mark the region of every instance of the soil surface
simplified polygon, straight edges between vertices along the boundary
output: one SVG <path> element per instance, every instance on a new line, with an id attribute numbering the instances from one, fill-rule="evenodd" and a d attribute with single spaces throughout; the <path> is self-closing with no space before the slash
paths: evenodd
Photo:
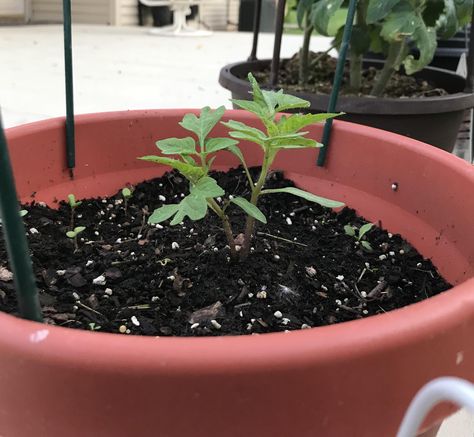
<path id="1" fill-rule="evenodd" d="M 333 86 L 334 74 L 336 69 L 337 59 L 323 53 L 310 52 L 308 84 L 304 88 L 299 83 L 299 54 L 294 55 L 291 59 L 282 61 L 279 75 L 278 86 L 286 90 L 324 94 L 330 94 Z M 394 73 L 385 90 L 383 96 L 395 98 L 412 97 L 435 97 L 449 94 L 444 89 L 438 88 L 424 80 L 399 73 Z M 349 73 L 349 62 L 345 66 L 340 95 L 369 95 L 375 82 L 377 69 L 373 67 L 365 69 L 362 75 L 362 85 L 359 93 L 350 88 Z M 252 72 L 261 84 L 268 84 L 270 76 L 270 68 L 260 72 Z"/>
<path id="2" fill-rule="evenodd" d="M 86 226 L 78 241 L 79 250 L 75 251 L 72 241 L 64 234 L 69 230 L 71 213 L 68 205 L 61 203 L 58 210 L 36 203 L 26 206 L 28 214 L 24 217 L 46 323 L 74 328 L 135 335 L 170 336 L 238 335 L 302 329 L 367 317 L 420 301 L 448 289 L 450 285 L 440 277 L 433 265 L 398 235 L 391 235 L 375 225 L 363 238 L 374 248 L 370 253 L 343 230 L 347 223 L 358 228 L 366 222 L 347 207 L 338 213 L 290 195 L 280 194 L 263 197 L 259 206 L 267 216 L 269 225 L 258 225 L 252 252 L 246 262 L 232 264 L 219 220 L 213 213 L 197 223 L 188 221 L 175 227 L 146 224 L 147 214 L 164 203 L 176 203 L 187 191 L 187 182 L 176 173 L 169 173 L 161 178 L 137 185 L 126 208 L 120 192 L 109 198 L 84 200 L 75 212 L 75 226 Z M 0 243 L 0 310 L 16 314 L 17 306 L 3 239 Z M 215 173 L 219 183 L 229 194 L 248 195 L 247 180 L 241 168 L 227 173 Z M 235 233 L 241 232 L 245 216 L 236 206 L 230 211 Z M 294 185 L 276 171 L 269 178 L 267 188 Z"/>

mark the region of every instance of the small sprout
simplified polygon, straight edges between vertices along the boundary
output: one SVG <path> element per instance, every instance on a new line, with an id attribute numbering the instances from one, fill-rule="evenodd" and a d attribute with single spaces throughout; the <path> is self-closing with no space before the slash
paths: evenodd
<path id="1" fill-rule="evenodd" d="M 128 206 L 128 202 L 131 197 L 132 197 L 133 193 L 133 187 L 124 187 L 121 191 L 122 196 L 124 200 L 124 208 L 126 214 L 127 212 Z"/>
<path id="2" fill-rule="evenodd" d="M 101 329 L 101 326 L 100 325 L 96 325 L 96 323 L 92 322 L 88 324 L 90 330 L 93 331 L 97 331 Z"/>
<path id="3" fill-rule="evenodd" d="M 68 203 L 70 207 L 71 211 L 70 224 L 70 230 L 74 232 L 75 226 L 74 222 L 75 216 L 75 212 L 76 208 L 82 204 L 82 201 L 76 201 L 76 198 L 74 194 L 69 194 L 68 197 Z"/>
<path id="4" fill-rule="evenodd" d="M 79 250 L 78 249 L 78 245 L 77 238 L 79 234 L 83 232 L 86 228 L 83 226 L 78 226 L 80 227 L 76 227 L 72 230 L 66 232 L 66 236 L 72 240 L 74 245 L 75 251 Z"/>
<path id="5" fill-rule="evenodd" d="M 365 250 L 369 252 L 373 251 L 372 247 L 369 242 L 363 239 L 366 234 L 371 230 L 374 225 L 373 223 L 366 223 L 358 229 L 350 225 L 345 225 L 344 230 L 347 235 L 355 238 L 357 243 L 359 243 Z"/>

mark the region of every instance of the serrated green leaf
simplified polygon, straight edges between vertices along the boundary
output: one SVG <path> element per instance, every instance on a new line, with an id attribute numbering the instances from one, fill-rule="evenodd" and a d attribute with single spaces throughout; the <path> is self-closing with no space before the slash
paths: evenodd
<path id="1" fill-rule="evenodd" d="M 234 120 L 230 120 L 227 122 L 222 122 L 223 125 L 227 127 L 232 131 L 236 131 L 244 133 L 249 136 L 252 136 L 259 140 L 263 142 L 268 139 L 264 132 L 256 128 L 248 126 L 245 124 Z"/>
<path id="2" fill-rule="evenodd" d="M 364 240 L 360 242 L 362 243 L 361 244 L 363 248 L 369 252 L 372 252 L 373 250 L 373 249 L 369 242 L 368 242 Z"/>
<path id="3" fill-rule="evenodd" d="M 263 94 L 263 93 L 257 81 L 250 71 L 248 74 L 248 79 L 250 83 L 252 89 L 253 101 L 255 103 L 260 107 L 264 114 L 266 113 L 266 116 L 269 116 L 268 111 L 266 111 L 266 107 L 268 110 L 268 106 Z"/>
<path id="4" fill-rule="evenodd" d="M 345 230 L 346 235 L 353 237 L 355 236 L 355 230 L 353 226 L 349 225 L 345 225 L 344 228 L 344 232 Z"/>
<path id="5" fill-rule="evenodd" d="M 225 111 L 225 107 L 222 106 L 213 111 L 212 111 L 210 107 L 206 107 L 202 108 L 199 117 L 191 113 L 184 116 L 182 121 L 179 124 L 184 128 L 196 134 L 201 144 L 203 144 L 205 139 L 222 117 Z"/>
<path id="6" fill-rule="evenodd" d="M 182 155 L 181 157 L 186 163 L 191 165 L 193 166 L 197 166 L 197 164 L 193 157 L 189 155 Z"/>
<path id="7" fill-rule="evenodd" d="M 307 126 L 324 121 L 328 119 L 336 117 L 344 113 L 323 113 L 321 114 L 293 114 L 288 117 L 284 115 L 281 118 L 278 124 L 278 127 L 281 134 L 292 133 L 298 132 L 298 131 Z"/>
<path id="8" fill-rule="evenodd" d="M 345 204 L 341 202 L 328 199 L 321 197 L 297 188 L 293 187 L 284 187 L 286 188 L 272 189 L 266 189 L 261 192 L 261 194 L 284 193 L 291 194 L 305 199 L 312 202 L 320 204 L 322 206 L 330 208 L 336 208 L 345 206 Z"/>
<path id="9" fill-rule="evenodd" d="M 192 186 L 190 190 L 191 194 L 205 198 L 212 198 L 225 195 L 225 191 L 219 186 L 216 180 L 209 176 L 205 176 L 198 181 L 194 186 Z"/>
<path id="10" fill-rule="evenodd" d="M 206 153 L 212 153 L 216 152 L 220 150 L 226 149 L 231 146 L 235 145 L 239 142 L 229 138 L 211 138 L 206 141 L 206 148 L 205 146 Z"/>
<path id="11" fill-rule="evenodd" d="M 313 148 L 318 148 L 323 147 L 323 144 L 311 139 L 303 137 L 298 137 L 291 139 L 282 139 L 272 142 L 272 147 L 279 149 L 292 149 Z"/>
<path id="12" fill-rule="evenodd" d="M 372 24 L 377 22 L 385 18 L 400 1 L 401 0 L 369 0 L 366 16 L 366 20 L 367 24 Z"/>
<path id="13" fill-rule="evenodd" d="M 244 198 L 241 197 L 231 198 L 231 202 L 237 205 L 249 215 L 259 221 L 265 224 L 267 223 L 266 217 L 265 216 L 258 207 L 254 205 Z"/>
<path id="14" fill-rule="evenodd" d="M 148 219 L 148 224 L 155 225 L 169 219 L 169 218 L 177 213 L 179 208 L 179 204 L 178 203 L 171 205 L 164 205 L 161 207 L 154 210 L 152 215 Z"/>
<path id="15" fill-rule="evenodd" d="M 314 26 L 317 31 L 321 34 L 325 36 L 329 36 L 329 25 L 331 20 L 335 13 L 339 10 L 342 5 L 344 0 L 320 0 L 314 3 L 311 13 L 311 19 Z"/>
<path id="16" fill-rule="evenodd" d="M 259 118 L 264 119 L 268 118 L 268 114 L 266 108 L 262 108 L 260 105 L 255 102 L 250 100 L 232 99 L 231 98 L 231 102 L 240 108 L 248 111 L 258 116 Z"/>
<path id="17" fill-rule="evenodd" d="M 204 171 L 202 168 L 193 166 L 192 164 L 165 157 L 150 155 L 137 158 L 140 160 L 166 165 L 171 167 L 177 170 L 187 178 L 191 180 L 196 180 L 204 175 Z"/>
<path id="18" fill-rule="evenodd" d="M 269 91 L 263 90 L 262 93 L 269 109 L 273 114 L 276 112 L 282 112 L 293 109 L 308 108 L 311 104 L 305 100 L 290 94 L 285 94 L 282 90 L 276 91 Z"/>
<path id="19" fill-rule="evenodd" d="M 243 132 L 237 131 L 229 131 L 229 136 L 236 139 L 248 141 L 255 143 L 261 146 L 265 146 L 265 141 L 263 141 L 257 138 L 256 137 Z"/>
<path id="20" fill-rule="evenodd" d="M 184 138 L 170 138 L 162 140 L 156 142 L 157 147 L 160 149 L 163 154 L 172 154 L 187 155 L 196 153 L 196 147 L 194 139 L 190 137 L 186 137 Z"/>
<path id="21" fill-rule="evenodd" d="M 373 223 L 367 223 L 360 227 L 358 235 L 359 240 L 362 239 L 365 234 L 371 230 L 374 225 Z"/>
<path id="22" fill-rule="evenodd" d="M 172 225 L 176 225 L 182 222 L 187 215 L 191 220 L 195 221 L 204 218 L 207 212 L 208 207 L 207 202 L 205 198 L 199 195 L 190 194 L 183 199 L 179 204 L 179 208 L 175 216 L 170 224 Z"/>

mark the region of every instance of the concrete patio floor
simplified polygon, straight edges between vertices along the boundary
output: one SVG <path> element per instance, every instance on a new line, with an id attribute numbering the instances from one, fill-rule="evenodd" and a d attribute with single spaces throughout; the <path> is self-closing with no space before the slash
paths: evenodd
<path id="1" fill-rule="evenodd" d="M 225 64 L 247 59 L 250 51 L 252 36 L 248 33 L 227 32 L 214 34 L 210 37 L 190 38 L 168 38 L 149 35 L 147 28 L 127 28 L 75 25 L 73 29 L 73 49 L 75 84 L 75 100 L 76 114 L 127 109 L 184 108 L 225 105 L 229 107 L 229 92 L 220 87 L 217 80 L 220 68 Z M 57 25 L 0 27 L 0 104 L 4 125 L 8 127 L 65 114 L 62 27 Z M 439 437 L 474 437 L 474 417 L 462 411 L 443 424 Z M 301 36 L 285 35 L 282 48 L 282 56 L 291 56 L 300 48 Z M 272 56 L 273 34 L 261 34 L 258 55 L 261 59 Z M 313 37 L 311 44 L 312 50 L 325 50 L 330 46 L 329 38 Z"/>

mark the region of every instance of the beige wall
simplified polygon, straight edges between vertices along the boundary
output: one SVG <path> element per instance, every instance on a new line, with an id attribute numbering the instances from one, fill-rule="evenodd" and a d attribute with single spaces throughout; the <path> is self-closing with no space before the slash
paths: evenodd
<path id="1" fill-rule="evenodd" d="M 77 23 L 100 24 L 112 24 L 112 11 L 111 0 L 72 0 L 72 14 L 73 22 Z M 32 0 L 32 12 L 31 21 L 35 23 L 44 22 L 62 22 L 62 0 Z"/>

